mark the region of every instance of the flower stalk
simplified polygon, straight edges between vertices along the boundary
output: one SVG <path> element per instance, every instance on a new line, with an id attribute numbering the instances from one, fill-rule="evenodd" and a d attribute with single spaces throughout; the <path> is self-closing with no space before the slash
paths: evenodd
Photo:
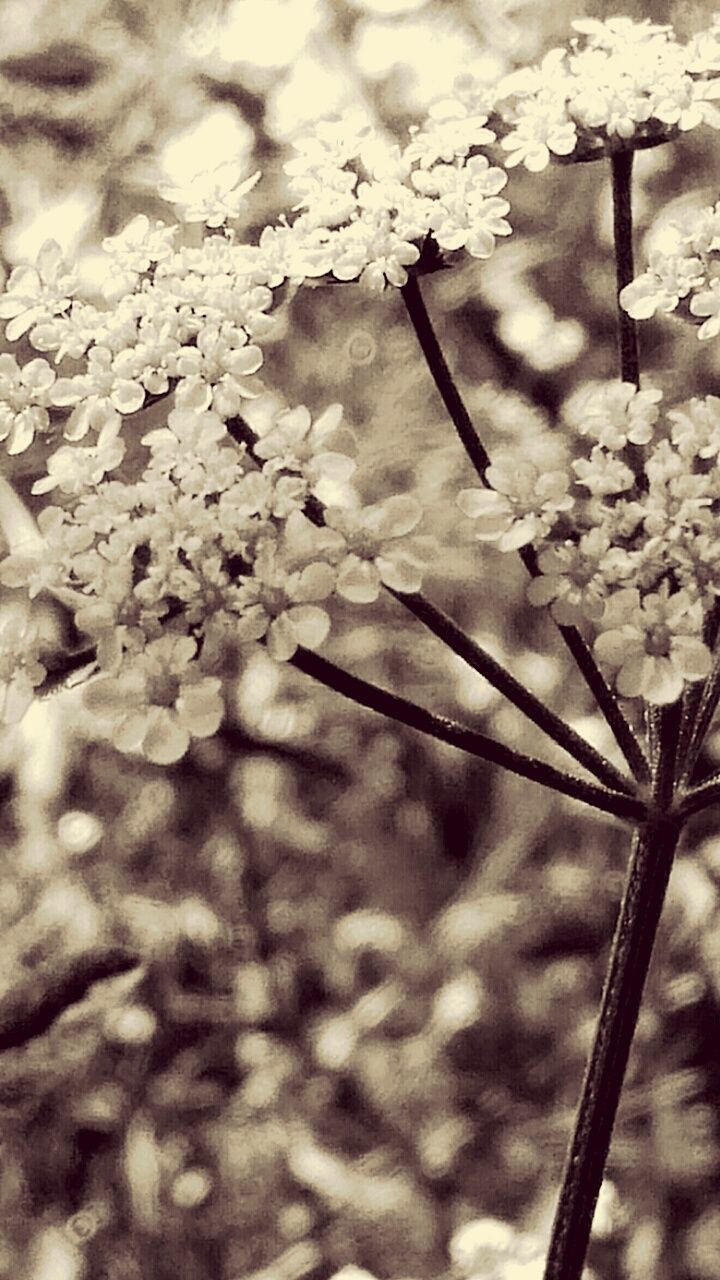
<path id="1" fill-rule="evenodd" d="M 330 662 L 316 653 L 299 648 L 290 660 L 291 665 L 354 702 L 475 756 L 567 796 L 581 801 L 601 811 L 626 820 L 637 822 L 645 819 L 647 811 L 644 801 L 639 797 L 614 792 L 562 771 L 543 761 L 530 757 L 450 719 L 431 712 L 392 692 L 384 690 Z"/>
<path id="2" fill-rule="evenodd" d="M 614 238 L 617 294 L 633 280 L 634 272 L 632 206 L 632 175 L 634 154 L 632 150 L 621 150 L 613 153 L 611 157 Z M 618 342 L 621 381 L 640 386 L 639 356 L 636 321 L 618 304 Z"/>
<path id="3" fill-rule="evenodd" d="M 483 484 L 490 488 L 486 476 L 490 460 L 460 394 L 443 354 L 416 278 L 411 277 L 401 291 L 412 324 L 434 381 L 467 454 Z M 575 627 L 560 625 L 558 629 L 612 732 L 635 778 L 642 782 L 649 781 L 649 765 L 642 746 L 625 717 L 614 694 L 603 677 L 584 639 Z M 536 577 L 538 572 L 535 552 L 529 547 L 522 547 L 518 553 L 529 575 Z"/>

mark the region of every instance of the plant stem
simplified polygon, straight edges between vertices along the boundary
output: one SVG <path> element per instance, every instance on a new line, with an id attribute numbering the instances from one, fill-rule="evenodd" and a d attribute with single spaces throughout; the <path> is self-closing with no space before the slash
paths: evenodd
<path id="1" fill-rule="evenodd" d="M 695 787 L 685 795 L 678 808 L 678 814 L 685 820 L 694 814 L 705 810 L 720 801 L 720 771 L 701 784 Z"/>
<path id="2" fill-rule="evenodd" d="M 633 785 L 616 767 L 576 733 L 468 636 L 446 615 L 417 593 L 409 594 L 386 588 L 390 594 L 450 648 L 491 683 L 554 741 L 571 754 L 609 788 L 633 795 Z M 226 426 L 234 441 L 246 447 L 252 457 L 256 437 L 244 419 L 238 417 L 228 421 Z M 323 505 L 311 494 L 305 502 L 305 515 L 320 528 L 325 522 Z"/>
<path id="3" fill-rule="evenodd" d="M 642 799 L 607 790 L 508 747 L 477 731 L 434 713 L 346 671 L 317 654 L 301 648 L 290 661 L 291 665 L 354 702 L 475 756 L 562 794 L 581 801 L 603 812 L 636 822 L 645 820 L 648 811 Z"/>
<path id="4" fill-rule="evenodd" d="M 550 738 L 608 787 L 627 794 L 634 794 L 634 784 L 608 760 L 520 682 L 475 641 L 458 627 L 452 619 L 418 593 L 408 594 L 388 589 L 390 593 L 420 621 L 471 667 L 485 678 Z"/>
<path id="5" fill-rule="evenodd" d="M 636 831 L 605 983 L 595 1038 L 582 1087 L 574 1133 L 568 1153 L 543 1280 L 581 1280 L 594 1212 L 607 1160 L 614 1123 L 643 992 L 672 865 L 684 820 L 679 810 L 672 814 L 676 753 L 681 711 L 680 702 L 652 716 L 660 744 L 653 769 L 652 794 L 656 810 Z"/>
<path id="6" fill-rule="evenodd" d="M 716 653 L 714 660 L 713 670 L 705 682 L 696 709 L 683 764 L 683 778 L 688 781 L 692 775 L 693 769 L 701 750 L 720 699 L 720 653 Z"/>
<path id="7" fill-rule="evenodd" d="M 430 372 L 460 439 L 478 475 L 485 485 L 489 487 L 484 475 L 491 460 L 478 434 L 449 369 L 423 299 L 418 279 L 411 275 L 401 292 L 410 319 Z"/>
<path id="8" fill-rule="evenodd" d="M 461 397 L 443 354 L 422 296 L 418 280 L 411 276 L 401 291 L 410 319 L 434 381 L 469 458 L 483 484 L 490 489 L 486 476 L 490 460 Z M 612 732 L 634 776 L 643 783 L 649 781 L 649 766 L 641 745 L 621 710 L 618 702 L 599 670 L 590 650 L 577 629 L 559 625 L 558 629 Z M 532 577 L 538 576 L 538 570 L 534 551 L 527 547 L 520 550 L 520 558 Z"/>
<path id="9" fill-rule="evenodd" d="M 621 380 L 639 387 L 640 375 L 636 322 L 619 304 L 619 293 L 634 277 L 632 205 L 631 198 L 633 150 L 614 152 L 611 157 L 613 208 L 613 222 L 618 303 L 618 334 Z"/>

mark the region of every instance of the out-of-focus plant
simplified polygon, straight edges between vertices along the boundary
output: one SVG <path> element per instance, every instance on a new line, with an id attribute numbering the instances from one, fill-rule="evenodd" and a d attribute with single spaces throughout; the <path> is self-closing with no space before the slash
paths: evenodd
<path id="1" fill-rule="evenodd" d="M 720 400 L 696 395 L 661 412 L 662 392 L 641 383 L 635 322 L 660 310 L 698 321 L 701 341 L 720 331 L 716 265 L 720 240 L 718 205 L 677 231 L 677 243 L 634 279 L 631 185 L 634 152 L 665 144 L 704 124 L 720 128 L 720 16 L 684 44 L 668 26 L 622 18 L 576 20 L 571 44 L 489 88 L 463 76 L 402 146 L 374 131 L 363 111 L 315 126 L 286 167 L 297 204 L 249 245 L 233 230 L 258 179 L 230 163 L 162 193 L 207 233 L 200 243 L 141 213 L 103 245 L 109 263 L 101 297 L 86 299 L 55 241 L 45 242 L 35 264 L 15 267 L 0 298 L 0 315 L 17 353 L 0 355 L 0 435 L 11 458 L 26 453 L 36 474 L 31 497 L 53 495 L 34 520 L 11 489 L 3 490 L 5 556 L 0 581 L 18 600 L 2 617 L 0 664 L 2 717 L 10 724 L 71 677 L 85 681 L 84 700 L 117 751 L 163 766 L 181 762 L 193 740 L 213 739 L 223 722 L 226 673 L 257 649 L 393 721 L 630 824 L 634 832 L 626 885 L 574 1133 L 548 1246 L 493 1219 L 469 1224 L 453 1237 L 453 1262 L 471 1278 L 575 1280 L 581 1275 L 646 977 L 675 851 L 688 820 L 720 799 L 718 776 L 697 780 L 696 766 L 720 698 L 718 505 Z M 335 402 L 318 415 L 284 402 L 260 382 L 264 346 L 278 339 L 284 302 L 304 285 L 349 285 L 375 293 L 398 289 L 431 375 L 481 486 L 460 491 L 457 503 L 484 541 L 520 558 L 530 577 L 529 602 L 548 610 L 625 759 L 622 768 L 572 727 L 421 592 L 423 577 L 439 551 L 416 493 L 379 491 L 363 502 L 353 439 Z M 443 356 L 421 292 L 421 276 L 447 271 L 463 252 L 483 264 L 511 232 L 502 159 L 511 171 L 607 160 L 611 176 L 619 338 L 619 379 L 581 388 L 565 403 L 563 433 L 534 428 L 492 461 Z M 532 756 L 355 674 L 318 653 L 337 621 L 351 634 L 357 609 L 371 606 L 388 595 L 590 774 L 593 781 Z M 290 1133 L 287 1162 L 298 1183 L 348 1204 L 364 1201 L 401 1216 L 409 1195 L 404 1178 L 352 1174 L 299 1126 Z M 133 962 L 124 951 L 54 981 L 47 1001 L 6 1014 L 2 1043 L 12 1047 L 35 1035 L 98 977 L 120 973 Z M 317 1023 L 314 1053 L 329 1067 L 352 1058 L 363 1028 L 397 1016 L 391 979 L 344 1018 Z M 478 976 L 462 971 L 436 994 L 430 1023 L 444 1043 L 484 1000 Z M 35 597 L 56 599 L 72 617 L 70 644 L 59 652 L 32 608 Z M 448 1109 L 443 1132 L 427 1132 L 428 1163 L 464 1141 L 459 1118 Z M 246 1015 L 265 1007 L 264 976 L 250 960 L 240 976 Z M 240 1048 L 260 1090 L 270 1088 L 263 1037 Z M 174 1186 L 177 1205 L 206 1196 L 203 1170 L 188 1168 Z M 146 1039 L 153 1016 L 140 1006 L 115 1027 L 119 1039 Z M 349 952 L 369 922 L 348 914 L 335 941 Z M 127 1157 L 148 1167 L 151 1140 L 139 1121 Z M 380 951 L 399 948 L 396 920 L 374 921 Z M 296 1062 L 275 1059 L 274 1070 L 292 1077 Z"/>

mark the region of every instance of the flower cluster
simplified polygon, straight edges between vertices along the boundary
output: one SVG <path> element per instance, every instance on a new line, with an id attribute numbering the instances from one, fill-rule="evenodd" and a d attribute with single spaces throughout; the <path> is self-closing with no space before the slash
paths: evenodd
<path id="1" fill-rule="evenodd" d="M 35 483 L 36 492 L 57 486 L 65 497 L 64 506 L 48 506 L 38 517 L 39 543 L 13 551 L 0 565 L 0 582 L 12 588 L 24 587 L 30 597 L 49 590 L 73 605 L 77 627 L 93 642 L 102 676 L 87 688 L 88 706 L 111 722 L 112 741 L 121 750 L 138 750 L 159 764 L 178 759 L 191 739 L 215 733 L 221 716 L 219 665 L 226 644 L 264 640 L 272 657 L 289 660 L 299 645 L 317 649 L 331 629 L 327 603 L 332 594 L 358 603 L 376 599 L 382 582 L 400 591 L 417 591 L 430 549 L 427 539 L 412 534 L 423 513 L 413 496 L 399 495 L 366 508 L 327 508 L 327 526 L 314 524 L 303 511 L 316 483 L 328 470 L 347 474 L 355 463 L 330 447 L 341 422 L 337 405 L 314 422 L 303 405 L 276 414 L 255 449 L 232 439 L 222 418 L 213 409 L 174 407 L 163 425 L 133 441 L 133 450 L 145 453 L 136 478 L 100 477 L 103 466 L 116 474 L 119 457 L 109 454 L 118 437 L 92 447 L 65 446 L 49 458 L 50 476 Z"/>
<path id="2" fill-rule="evenodd" d="M 671 222 L 667 229 L 665 250 L 651 252 L 647 269 L 620 292 L 621 306 L 636 320 L 648 319 L 657 312 L 665 314 L 674 312 L 698 325 L 698 339 L 705 340 L 720 335 L 720 200 L 713 206 L 706 207 L 689 220 Z"/>
<path id="3" fill-rule="evenodd" d="M 418 263 L 428 236 L 447 254 L 464 249 L 473 257 L 484 259 L 492 255 L 497 237 L 510 235 L 509 203 L 499 195 L 508 180 L 505 171 L 492 165 L 479 148 L 495 141 L 495 134 L 487 127 L 488 109 L 485 93 L 468 86 L 459 98 L 435 103 L 424 126 L 411 129 L 411 142 L 403 149 L 376 134 L 364 113 L 348 113 L 338 122 L 324 122 L 296 145 L 297 156 L 285 165 L 296 202 L 294 220 L 265 230 L 260 240 L 261 247 L 272 254 L 280 269 L 291 278 L 343 281 L 357 280 L 371 290 L 381 291 L 388 283 L 401 288 L 407 281 L 409 268 Z"/>
<path id="4" fill-rule="evenodd" d="M 329 599 L 372 603 L 383 586 L 397 592 L 417 592 L 433 543 L 417 531 L 423 511 L 408 493 L 363 507 L 350 483 L 355 468 L 339 404 L 316 417 L 303 405 L 255 414 L 251 405 L 262 402 L 262 344 L 277 328 L 277 290 L 309 280 L 359 281 L 370 289 L 403 285 L 431 239 L 439 252 L 489 257 L 497 237 L 509 234 L 508 203 L 498 195 L 508 178 L 478 150 L 494 141 L 484 99 L 468 85 L 457 100 L 437 104 L 403 149 L 375 133 L 365 115 L 319 124 L 287 166 L 296 208 L 252 244 L 239 243 L 232 225 L 259 174 L 243 180 L 234 163 L 202 178 L 189 192 L 165 187 L 161 194 L 181 207 L 186 221 L 203 222 L 207 233 L 200 246 L 185 243 L 180 229 L 140 215 L 102 243 L 108 266 L 102 286 L 105 304 L 86 300 L 54 241 L 44 243 L 35 266 L 15 266 L 0 300 L 8 341 L 24 337 L 35 354 L 22 366 L 11 353 L 0 357 L 0 437 L 12 455 L 33 449 L 34 495 L 53 495 L 38 519 L 38 538 L 15 547 L 0 565 L 0 582 L 33 598 L 48 591 L 73 608 L 77 629 L 89 638 L 101 674 L 88 691 L 88 705 L 108 721 L 114 745 L 163 763 L 181 757 L 191 738 L 214 733 L 221 717 L 219 670 L 226 645 L 262 641 L 277 660 L 290 660 L 298 646 L 317 648 L 330 632 Z M 27 690 L 42 678 L 38 644 L 25 629 L 21 658 L 17 627 L 7 625 L 0 640 L 6 711 L 25 707 Z M 143 409 L 167 397 L 169 409 L 159 427 L 141 426 Z"/>
<path id="5" fill-rule="evenodd" d="M 573 395 L 565 407 L 565 418 L 577 446 L 573 457 L 569 446 L 563 465 L 537 465 L 528 459 L 509 456 L 489 468 L 486 479 L 493 489 L 462 491 L 458 501 L 463 511 L 478 520 L 481 541 L 496 541 L 501 551 L 533 546 L 538 571 L 528 588 L 529 601 L 537 606 L 548 606 L 559 625 L 577 625 L 593 635 L 595 657 L 614 679 L 619 694 L 661 705 L 676 701 L 687 683 L 707 677 L 712 666 L 707 630 L 720 593 L 720 543 L 713 513 L 720 496 L 720 398 L 694 398 L 661 414 L 661 393 L 655 389 L 638 390 L 630 383 L 591 384 Z"/>
<path id="6" fill-rule="evenodd" d="M 669 25 L 618 17 L 602 21 L 591 18 L 577 19 L 572 25 L 578 34 L 567 48 L 553 48 L 539 65 L 512 72 L 499 83 L 490 123 L 500 137 L 508 167 L 522 164 L 533 173 L 544 169 L 552 158 L 583 160 L 617 149 L 653 144 L 703 124 L 720 128 L 720 109 L 714 104 L 720 95 L 720 14 L 715 14 L 711 27 L 681 44 Z"/>

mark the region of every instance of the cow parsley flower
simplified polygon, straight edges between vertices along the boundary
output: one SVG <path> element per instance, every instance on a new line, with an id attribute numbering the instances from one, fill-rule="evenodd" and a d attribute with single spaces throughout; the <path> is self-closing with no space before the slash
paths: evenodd
<path id="1" fill-rule="evenodd" d="M 3 352 L 0 356 L 0 440 L 5 440 L 8 453 L 12 455 L 21 453 L 31 445 L 36 434 L 45 434 L 51 429 L 48 411 L 51 390 L 55 381 L 55 373 L 44 359 L 37 358 L 20 367 L 12 354 Z"/>
<path id="2" fill-rule="evenodd" d="M 684 590 L 672 593 L 667 582 L 659 590 L 642 597 L 637 588 L 625 588 L 610 597 L 600 622 L 601 631 L 594 644 L 594 654 L 602 664 L 614 672 L 616 688 L 622 696 L 641 697 L 652 704 L 661 705 L 674 702 L 682 695 L 685 681 L 693 682 L 707 677 L 712 667 L 712 656 L 702 638 L 703 611 L 701 603 Z"/>
<path id="3" fill-rule="evenodd" d="M 108 300 L 114 300 L 133 291 L 144 274 L 170 257 L 177 233 L 177 227 L 169 227 L 157 219 L 153 225 L 145 214 L 141 214 L 134 217 L 118 234 L 105 238 L 101 245 L 109 260 L 109 273 L 103 284 L 103 291 Z"/>
<path id="4" fill-rule="evenodd" d="M 255 386 L 247 380 L 261 368 L 263 360 L 261 348 L 248 342 L 247 331 L 228 322 L 213 323 L 209 321 L 197 334 L 194 345 L 180 347 L 170 361 L 173 375 L 179 378 L 176 390 L 176 403 L 180 407 L 202 412 L 212 407 L 224 417 L 232 417 L 240 411 L 244 400 L 257 394 Z"/>
<path id="5" fill-rule="evenodd" d="M 122 752 L 137 752 L 154 764 L 170 764 L 180 759 L 186 753 L 192 738 L 205 738 L 215 734 L 221 722 L 224 709 L 219 678 L 203 674 L 195 660 L 197 647 L 191 636 L 169 634 L 150 642 L 141 653 L 128 653 L 124 664 L 116 674 L 101 676 L 89 683 L 84 694 L 85 705 L 102 720 L 110 721 L 110 734 L 113 745 Z"/>
<path id="6" fill-rule="evenodd" d="M 189 223 L 202 222 L 209 228 L 219 228 L 228 221 L 239 218 L 245 203 L 246 197 L 262 176 L 259 170 L 241 182 L 241 170 L 236 161 L 227 161 L 214 169 L 198 172 L 184 188 L 161 183 L 158 190 L 161 197 L 179 208 L 184 221 Z"/>
<path id="7" fill-rule="evenodd" d="M 698 330 L 698 338 L 702 340 L 711 338 L 720 334 L 720 279 L 714 278 L 709 281 L 709 285 L 707 289 L 695 292 L 689 304 L 691 315 L 704 319 Z"/>
<path id="8" fill-rule="evenodd" d="M 259 543 L 253 566 L 253 574 L 247 585 L 249 602 L 255 602 L 256 608 L 251 607 L 250 616 L 260 619 L 259 635 L 264 636 L 268 652 L 279 661 L 288 661 L 299 646 L 315 649 L 321 646 L 330 631 L 330 615 L 317 603 L 327 600 L 335 586 L 336 572 L 330 561 L 336 559 L 343 545 L 343 539 L 329 530 L 315 529 L 300 511 L 289 514 L 281 540 L 266 538 Z"/>
<path id="9" fill-rule="evenodd" d="M 127 378 L 117 369 L 112 351 L 106 347 L 98 345 L 92 347 L 87 356 L 87 373 L 57 379 L 51 393 L 53 404 L 59 407 L 71 407 L 72 411 L 64 426 L 64 434 L 67 440 L 76 441 L 82 439 L 91 428 L 99 431 L 117 420 L 118 416 L 137 412 L 145 402 L 145 389 L 140 382 Z"/>
<path id="10" fill-rule="evenodd" d="M 326 513 L 326 521 L 329 527 L 341 533 L 347 545 L 347 553 L 339 563 L 336 590 L 339 595 L 356 603 L 370 603 L 378 599 L 382 584 L 401 592 L 415 592 L 420 590 L 423 573 L 433 545 L 428 539 L 417 535 L 410 537 L 422 518 L 422 507 L 411 495 L 396 495 L 359 510 L 330 507 Z"/>
<path id="11" fill-rule="evenodd" d="M 720 200 L 713 206 L 707 207 L 685 222 L 675 221 L 669 225 L 668 233 L 672 238 L 670 252 L 652 252 L 647 268 L 620 292 L 620 304 L 634 318 L 640 320 L 649 318 L 657 312 L 678 312 L 682 317 L 697 324 L 698 338 L 702 341 L 716 337 L 720 332 L 720 299 L 718 275 L 720 264 Z"/>
<path id="12" fill-rule="evenodd" d="M 715 104 L 720 95 L 714 47 L 695 38 L 685 45 L 677 40 L 671 27 L 623 18 L 607 20 L 582 19 L 572 23 L 577 34 L 566 49 L 552 49 L 538 66 L 511 73 L 500 82 L 489 124 L 499 134 L 509 167 L 521 163 L 533 173 L 543 170 L 552 158 L 592 159 L 618 147 L 660 141 L 705 124 L 720 129 L 720 111 Z"/>
<path id="13" fill-rule="evenodd" d="M 0 725 L 16 724 L 24 715 L 33 701 L 34 691 L 43 681 L 47 673 L 45 667 L 39 660 L 42 644 L 40 628 L 32 618 L 28 607 L 5 602 L 0 610 Z"/>
<path id="14" fill-rule="evenodd" d="M 343 412 L 341 404 L 331 404 L 314 422 L 308 409 L 303 405 L 282 411 L 260 431 L 258 439 L 253 448 L 254 455 L 267 462 L 269 470 L 297 471 L 306 477 L 312 492 L 325 480 L 344 485 L 355 470 L 355 461 L 341 448 L 333 448 L 334 444 L 352 447 L 348 431 L 343 432 L 341 425 Z"/>
<path id="15" fill-rule="evenodd" d="M 476 522 L 475 536 L 481 541 L 495 541 L 501 551 L 516 550 L 542 537 L 553 525 L 558 514 L 573 507 L 573 498 L 569 495 L 570 476 L 563 470 L 542 471 L 532 462 L 507 461 L 494 463 L 486 472 L 489 489 L 469 489 L 461 491 L 457 499 L 460 510 Z"/>
<path id="16" fill-rule="evenodd" d="M 490 108 L 488 103 L 483 110 L 481 102 L 462 100 L 463 81 L 457 80 L 455 85 L 457 96 L 443 99 L 431 104 L 424 126 L 410 126 L 412 141 L 405 147 L 404 158 L 411 163 L 419 162 L 422 169 L 430 168 L 439 161 L 449 162 L 466 157 L 473 148 L 490 145 L 495 141 L 495 133 L 487 126 Z"/>
<path id="17" fill-rule="evenodd" d="M 33 494 L 45 494 L 58 487 L 62 493 L 77 495 L 100 484 L 108 473 L 119 466 L 125 455 L 125 442 L 118 438 L 119 425 L 118 421 L 111 421 L 100 431 L 96 444 L 89 447 L 64 445 L 46 460 L 47 475 L 34 482 L 32 489 Z"/>
<path id="18" fill-rule="evenodd" d="M 678 255 L 664 255 L 656 251 L 650 255 L 648 270 L 637 277 L 620 291 L 620 303 L 630 316 L 637 320 L 648 319 L 657 312 L 670 313 L 676 309 L 679 302 L 704 282 L 705 276 L 702 260 L 697 257 L 684 258 Z"/>
<path id="19" fill-rule="evenodd" d="M 658 421 L 662 391 L 651 388 L 640 390 L 632 383 L 615 382 L 590 384 L 573 395 L 565 404 L 564 415 L 569 424 L 582 435 L 589 436 L 605 448 L 613 452 L 621 450 L 628 444 L 646 445 L 652 440 L 654 424 Z"/>
<path id="20" fill-rule="evenodd" d="M 377 218 L 365 217 L 358 219 L 339 232 L 335 242 L 332 272 L 336 279 L 347 281 L 357 279 L 361 285 L 372 291 L 381 292 L 389 282 L 399 288 L 406 284 L 408 278 L 407 267 L 416 263 L 421 255 L 418 246 L 403 239 L 392 229 L 390 219 L 381 215 Z"/>
<path id="21" fill-rule="evenodd" d="M 66 267 L 59 245 L 55 241 L 47 240 L 40 249 L 35 266 L 19 265 L 13 269 L 0 297 L 0 318 L 9 320 L 5 332 L 8 342 L 14 342 L 36 325 L 49 321 L 69 308 L 77 283 L 76 273 Z"/>

